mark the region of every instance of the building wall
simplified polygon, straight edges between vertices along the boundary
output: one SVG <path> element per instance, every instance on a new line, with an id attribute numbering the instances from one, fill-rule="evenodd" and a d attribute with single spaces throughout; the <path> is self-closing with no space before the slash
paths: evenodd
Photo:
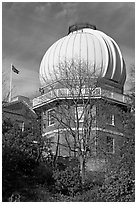
<path id="1" fill-rule="evenodd" d="M 8 107 L 7 109 L 7 107 L 3 107 L 2 110 L 2 118 L 3 120 L 10 119 L 10 120 L 14 125 L 14 123 L 18 124 L 21 129 L 23 130 L 31 128 L 33 128 L 33 130 L 36 130 L 37 128 L 37 118 L 35 117 L 33 117 L 30 115 L 28 109 L 27 111 L 26 109 L 27 113 L 26 115 L 24 111 L 21 110 L 23 109 L 19 109 L 15 107 L 12 109 Z"/>
<path id="2" fill-rule="evenodd" d="M 89 156 L 93 155 L 97 156 L 97 150 L 99 151 L 99 146 L 102 147 L 102 150 L 100 148 L 100 152 L 106 152 L 105 146 L 107 142 L 106 140 L 107 136 L 112 137 L 117 137 L 115 138 L 121 137 L 122 133 L 122 128 L 121 124 L 122 124 L 119 111 L 120 107 L 118 107 L 118 104 L 116 105 L 108 103 L 101 105 L 100 101 L 94 101 L 94 105 L 92 107 L 92 130 L 90 136 L 90 147 L 91 145 Z M 69 148 L 65 147 L 65 142 L 66 144 L 65 138 L 66 134 L 69 139 L 72 146 L 74 145 L 74 142 L 71 135 L 68 131 L 63 131 L 66 127 L 61 125 L 60 124 L 56 119 L 62 117 L 62 121 L 63 119 L 65 124 L 68 122 L 68 126 L 70 126 L 73 130 L 76 126 L 75 121 L 75 111 L 74 106 L 69 108 L 69 110 L 64 109 L 66 110 L 59 109 L 59 116 L 57 111 L 55 111 L 55 118 L 53 118 L 57 121 L 53 124 L 49 125 L 48 116 L 49 112 L 54 108 L 54 106 L 49 104 L 42 107 L 41 108 L 40 114 L 41 120 L 41 128 L 43 136 L 44 136 L 48 138 L 52 138 L 53 145 L 52 149 L 55 154 L 56 150 L 58 138 L 58 134 L 59 136 L 60 145 L 58 145 L 58 151 L 59 155 L 73 155 L 72 152 L 70 154 Z M 81 130 L 83 126 L 83 121 L 81 120 L 82 121 L 79 123 Z M 69 119 L 68 120 L 67 122 L 65 118 Z M 110 141 L 111 143 L 111 138 Z M 97 147 L 98 144 L 98 149 Z M 56 106 L 55 109 L 56 110 Z"/>

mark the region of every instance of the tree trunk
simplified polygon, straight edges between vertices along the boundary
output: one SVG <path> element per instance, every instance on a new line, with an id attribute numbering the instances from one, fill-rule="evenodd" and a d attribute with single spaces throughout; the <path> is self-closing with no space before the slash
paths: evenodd
<path id="1" fill-rule="evenodd" d="M 85 169 L 86 165 L 85 159 L 83 155 L 81 156 L 80 157 L 80 171 L 82 183 L 83 185 L 85 183 L 86 171 Z"/>
<path id="2" fill-rule="evenodd" d="M 53 164 L 54 168 L 56 166 L 56 162 L 58 155 L 59 144 L 60 140 L 60 135 L 58 131 L 58 135 L 57 138 L 58 136 L 57 141 L 56 152 L 54 157 Z"/>

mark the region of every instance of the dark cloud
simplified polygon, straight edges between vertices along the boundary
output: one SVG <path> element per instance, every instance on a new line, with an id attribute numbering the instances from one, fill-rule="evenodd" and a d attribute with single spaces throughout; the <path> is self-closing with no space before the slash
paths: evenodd
<path id="1" fill-rule="evenodd" d="M 101 30 L 116 40 L 116 41 L 122 49 L 123 54 L 129 67 L 132 62 L 134 63 L 135 35 L 135 3 L 125 2 L 56 2 L 16 2 L 12 3 L 8 2 L 4 2 L 2 5 L 2 27 L 3 59 L 4 57 L 3 69 L 7 69 L 10 68 L 10 61 L 14 62 L 19 66 L 25 67 L 29 71 L 35 72 L 38 75 L 40 61 L 43 55 L 50 46 L 57 40 L 62 37 L 66 35 L 68 31 L 68 26 L 77 22 L 87 22 L 95 24 L 99 30 Z M 39 83 L 39 79 L 35 77 L 36 82 L 37 86 Z M 30 79 L 30 88 L 32 84 L 33 76 L 31 81 Z M 25 79 L 19 79 L 24 83 Z M 27 70 L 26 73 L 27 76 Z"/>

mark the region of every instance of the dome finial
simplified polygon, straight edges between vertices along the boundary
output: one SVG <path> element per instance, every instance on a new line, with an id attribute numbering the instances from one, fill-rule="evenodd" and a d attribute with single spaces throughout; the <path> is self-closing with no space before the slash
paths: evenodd
<path id="1" fill-rule="evenodd" d="M 76 23 L 76 24 L 69 26 L 69 29 L 68 34 L 75 31 L 80 30 L 84 28 L 89 28 L 95 30 L 96 30 L 96 26 L 94 25 L 92 25 L 88 23 Z"/>

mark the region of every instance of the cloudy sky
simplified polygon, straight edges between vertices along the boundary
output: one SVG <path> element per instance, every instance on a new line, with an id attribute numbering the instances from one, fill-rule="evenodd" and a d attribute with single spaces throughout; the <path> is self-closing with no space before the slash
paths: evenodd
<path id="1" fill-rule="evenodd" d="M 10 68 L 10 64 L 13 63 L 16 68 L 20 71 L 19 75 L 13 73 L 13 85 L 15 88 L 14 95 L 24 95 L 30 97 L 38 94 L 38 88 L 40 87 L 39 76 L 39 67 L 42 57 L 46 51 L 53 43 L 67 34 L 69 26 L 77 22 L 87 22 L 96 25 L 98 29 L 104 32 L 113 38 L 119 45 L 125 60 L 128 72 L 135 63 L 135 14 L 135 5 L 131 2 L 86 2 L 88 3 L 80 2 L 44 2 L 40 3 L 34 2 L 13 2 L 2 2 L 2 59 L 3 71 L 9 78 Z"/>

